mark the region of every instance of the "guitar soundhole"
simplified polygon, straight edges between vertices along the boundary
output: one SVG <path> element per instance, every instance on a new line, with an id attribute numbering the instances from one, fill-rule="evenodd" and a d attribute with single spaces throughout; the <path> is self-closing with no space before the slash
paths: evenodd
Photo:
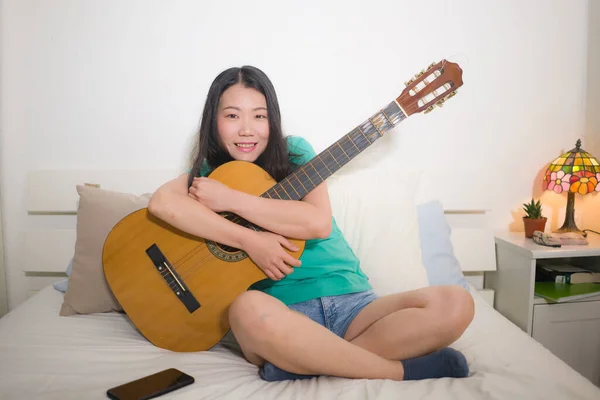
<path id="1" fill-rule="evenodd" d="M 240 261 L 248 257 L 246 252 L 237 248 L 212 241 L 206 240 L 206 244 L 210 252 L 216 257 L 224 261 L 233 262 Z M 245 226 L 245 227 L 256 230 L 256 226 L 244 219 L 232 213 L 220 213 L 221 216 L 239 225 Z"/>

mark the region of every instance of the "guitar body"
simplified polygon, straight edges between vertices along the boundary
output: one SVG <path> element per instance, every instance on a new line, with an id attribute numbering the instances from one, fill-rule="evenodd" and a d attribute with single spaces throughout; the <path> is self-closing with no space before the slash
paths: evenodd
<path id="1" fill-rule="evenodd" d="M 128 215 L 119 222 L 108 235 L 103 250 L 103 264 L 105 276 L 114 295 L 138 330 L 154 345 L 174 351 L 185 352 L 207 350 L 220 341 L 230 328 L 228 321 L 228 308 L 236 297 L 254 283 L 268 278 L 243 251 L 228 248 L 178 230 L 149 213 L 148 209 L 144 208 Z M 277 183 L 264 170 L 252 163 L 233 161 L 216 169 L 210 176 L 232 188 L 254 195 L 260 195 Z M 288 252 L 298 259 L 304 248 L 304 240 L 291 240 L 300 248 L 297 252 Z M 155 250 L 149 255 L 147 250 L 151 248 Z M 162 264 L 156 260 L 163 256 Z"/>

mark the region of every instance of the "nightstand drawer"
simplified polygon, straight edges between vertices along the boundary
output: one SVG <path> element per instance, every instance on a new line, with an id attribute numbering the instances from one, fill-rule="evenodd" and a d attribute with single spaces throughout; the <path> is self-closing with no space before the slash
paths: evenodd
<path id="1" fill-rule="evenodd" d="M 534 305 L 534 313 L 532 334 L 533 338 L 572 367 L 577 370 L 593 382 L 596 382 L 600 373 L 600 334 L 600 301 L 582 301 L 576 303 L 542 304 Z"/>

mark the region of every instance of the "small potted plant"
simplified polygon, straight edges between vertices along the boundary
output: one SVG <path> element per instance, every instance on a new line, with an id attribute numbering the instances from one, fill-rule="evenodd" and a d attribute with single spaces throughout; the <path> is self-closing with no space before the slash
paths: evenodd
<path id="1" fill-rule="evenodd" d="M 542 206 L 540 200 L 537 200 L 537 202 L 532 198 L 530 203 L 524 203 L 523 208 L 527 214 L 523 217 L 525 232 L 525 236 L 532 239 L 534 231 L 544 231 L 547 218 L 542 216 Z"/>

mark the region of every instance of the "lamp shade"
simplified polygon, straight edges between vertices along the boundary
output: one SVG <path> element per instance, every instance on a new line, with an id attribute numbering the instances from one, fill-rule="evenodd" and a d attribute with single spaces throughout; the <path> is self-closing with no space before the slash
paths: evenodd
<path id="1" fill-rule="evenodd" d="M 557 193 L 568 192 L 567 204 L 564 225 L 555 232 L 563 233 L 568 232 L 584 233 L 576 226 L 574 215 L 575 193 L 585 195 L 592 192 L 600 192 L 600 164 L 596 158 L 581 148 L 581 140 L 577 140 L 576 147 L 560 156 L 553 161 L 545 172 L 542 184 L 543 190 L 551 190 Z"/>
<path id="2" fill-rule="evenodd" d="M 583 195 L 596 191 L 600 192 L 600 164 L 596 158 L 581 148 L 581 140 L 578 140 L 575 148 L 554 159 L 544 174 L 542 185 L 542 190 L 552 190 L 557 193 L 567 192 L 576 193 Z"/>

